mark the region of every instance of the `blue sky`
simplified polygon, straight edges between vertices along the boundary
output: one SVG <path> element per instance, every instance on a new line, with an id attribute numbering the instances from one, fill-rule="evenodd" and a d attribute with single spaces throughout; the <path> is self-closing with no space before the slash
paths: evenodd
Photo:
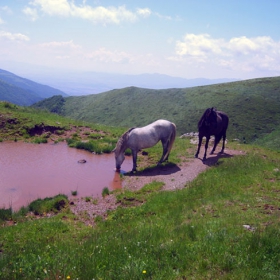
<path id="1" fill-rule="evenodd" d="M 89 0 L 0 0 L 0 68 L 10 71 L 21 72 L 26 64 L 58 69 L 130 74 L 157 73 L 186 78 L 230 78 L 245 79 L 280 75 L 280 0 L 237 0 L 233 1 L 217 0 L 175 0 L 171 1 L 145 0 L 117 0 L 113 1 Z"/>

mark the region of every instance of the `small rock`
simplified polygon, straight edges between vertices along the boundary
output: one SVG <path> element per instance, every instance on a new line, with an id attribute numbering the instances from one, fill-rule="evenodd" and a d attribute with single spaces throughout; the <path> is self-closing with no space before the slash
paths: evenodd
<path id="1" fill-rule="evenodd" d="M 244 228 L 250 231 L 255 231 L 255 228 L 250 226 L 251 225 L 243 225 Z"/>

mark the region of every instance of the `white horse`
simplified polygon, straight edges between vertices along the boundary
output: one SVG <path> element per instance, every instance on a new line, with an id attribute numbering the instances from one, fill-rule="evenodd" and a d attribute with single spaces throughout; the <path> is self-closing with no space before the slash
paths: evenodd
<path id="1" fill-rule="evenodd" d="M 129 148 L 131 149 L 133 157 L 133 167 L 132 171 L 136 171 L 137 163 L 137 155 L 138 151 L 142 149 L 151 147 L 155 145 L 160 141 L 162 142 L 163 151 L 162 156 L 158 163 L 159 164 L 166 160 L 167 160 L 176 136 L 176 125 L 170 121 L 164 120 L 158 120 L 144 127 L 138 128 L 132 128 L 127 131 L 120 137 L 114 150 L 115 154 L 116 165 L 116 169 L 120 170 L 122 164 L 125 158 L 124 154 L 126 149 Z"/>

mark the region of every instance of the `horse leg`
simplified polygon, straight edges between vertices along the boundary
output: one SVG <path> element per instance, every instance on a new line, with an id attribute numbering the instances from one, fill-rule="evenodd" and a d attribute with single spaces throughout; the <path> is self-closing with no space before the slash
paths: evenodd
<path id="1" fill-rule="evenodd" d="M 214 154 L 214 152 L 219 141 L 216 140 L 218 140 L 216 135 L 215 138 L 215 139 L 213 148 L 210 154 L 212 154 L 210 155 Z"/>
<path id="2" fill-rule="evenodd" d="M 137 167 L 137 152 L 139 151 L 135 150 L 132 150 L 133 162 L 133 167 L 132 172 L 137 171 L 136 169 Z"/>
<path id="3" fill-rule="evenodd" d="M 199 141 L 197 151 L 195 155 L 196 159 L 197 158 L 199 153 L 202 141 L 202 137 L 200 136 L 199 136 Z"/>
<path id="4" fill-rule="evenodd" d="M 226 137 L 226 133 L 224 133 L 223 136 L 223 143 L 221 153 L 224 153 L 225 143 Z"/>
<path id="5" fill-rule="evenodd" d="M 209 143 L 210 136 L 208 136 L 206 137 L 205 150 L 203 160 L 203 161 L 206 160 L 207 151 L 208 147 L 208 143 Z"/>
<path id="6" fill-rule="evenodd" d="M 216 149 L 217 146 L 221 139 L 221 135 L 215 135 L 215 139 L 213 148 L 210 154 L 212 155 Z"/>
<path id="7" fill-rule="evenodd" d="M 168 154 L 166 158 L 166 155 L 168 151 L 168 141 L 165 142 L 161 141 L 162 142 L 162 146 L 163 150 L 162 156 L 158 163 L 157 163 L 158 165 L 162 163 L 164 159 L 167 160 L 168 158 Z"/>

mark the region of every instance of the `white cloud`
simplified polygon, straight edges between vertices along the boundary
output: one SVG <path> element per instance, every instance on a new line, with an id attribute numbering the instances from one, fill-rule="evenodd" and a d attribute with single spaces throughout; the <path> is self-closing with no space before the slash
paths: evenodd
<path id="1" fill-rule="evenodd" d="M 46 60 L 53 61 L 54 59 L 62 61 L 76 59 L 74 58 L 80 57 L 80 59 L 83 55 L 82 48 L 80 45 L 74 44 L 72 40 L 68 41 L 55 41 L 43 43 L 31 47 L 34 49 L 34 53 L 35 53 L 40 56 L 40 59 Z"/>
<path id="2" fill-rule="evenodd" d="M 60 42 L 55 41 L 46 43 L 39 44 L 39 47 L 50 49 L 59 49 L 63 48 L 74 49 L 80 49 L 81 47 L 81 46 L 74 44 L 72 40 L 68 41 L 64 41 Z"/>
<path id="3" fill-rule="evenodd" d="M 144 17 L 149 17 L 151 14 L 152 13 L 150 9 L 148 8 L 143 8 L 145 9 L 138 8 L 137 10 L 137 14 L 138 14 Z"/>
<path id="4" fill-rule="evenodd" d="M 36 21 L 38 19 L 38 15 L 37 10 L 33 8 L 33 9 L 29 7 L 27 7 L 23 9 L 23 13 L 30 17 L 32 21 Z"/>
<path id="5" fill-rule="evenodd" d="M 75 5 L 74 1 L 62 0 L 33 0 L 28 3 L 36 9 L 44 14 L 47 14 L 53 16 L 75 17 L 84 19 L 89 20 L 96 23 L 109 24 L 119 24 L 120 22 L 127 21 L 132 22 L 137 20 L 139 16 L 146 17 L 150 15 L 151 11 L 148 9 L 139 9 L 135 12 L 128 10 L 124 5 L 116 7 L 112 6 L 108 7 L 98 6 L 94 7 L 87 5 L 85 0 L 82 5 Z M 31 15 L 30 10 L 25 9 L 25 13 Z"/>
<path id="6" fill-rule="evenodd" d="M 6 15 L 11 15 L 13 14 L 11 9 L 7 6 L 4 6 L 0 7 L 0 12 L 3 13 L 8 14 Z M 0 16 L 0 24 L 4 24 L 5 22 Z"/>
<path id="7" fill-rule="evenodd" d="M 28 37 L 25 35 L 18 33 L 13 33 L 2 31 L 0 31 L 0 40 L 3 39 L 10 41 L 29 41 L 29 37 Z"/>
<path id="8" fill-rule="evenodd" d="M 166 20 L 172 20 L 172 17 L 170 16 L 160 15 L 162 14 L 155 12 L 157 13 L 154 13 L 158 18 Z M 178 18 L 176 18 L 176 20 L 181 20 Z"/>
<path id="9" fill-rule="evenodd" d="M 179 55 L 184 55 L 200 57 L 207 56 L 208 53 L 217 53 L 215 54 L 221 53 L 221 47 L 224 41 L 220 40 L 216 40 L 211 38 L 210 35 L 206 34 L 197 35 L 193 34 L 186 34 L 183 39 L 183 41 L 177 41 L 176 46 L 176 53 Z"/>
<path id="10" fill-rule="evenodd" d="M 273 49 L 277 43 L 275 42 L 269 37 L 264 36 L 260 37 L 252 38 L 248 38 L 244 36 L 237 38 L 233 38 L 229 41 L 228 46 L 229 49 L 234 52 L 246 55 L 252 53 L 250 54 L 257 52 L 266 52 L 270 49 Z"/>
<path id="11" fill-rule="evenodd" d="M 87 58 L 92 60 L 106 63 L 114 62 L 115 63 L 127 63 L 132 61 L 133 59 L 133 57 L 129 54 L 125 52 L 108 50 L 104 48 L 101 48 L 85 55 Z"/>
<path id="12" fill-rule="evenodd" d="M 7 6 L 2 6 L 4 7 L 0 7 L 0 11 L 3 11 L 9 15 L 13 14 L 12 13 L 12 10 Z"/>
<path id="13" fill-rule="evenodd" d="M 215 39 L 207 34 L 186 34 L 183 39 L 176 42 L 175 51 L 176 55 L 168 58 L 169 60 L 184 61 L 190 64 L 195 62 L 201 64 L 212 63 L 226 68 L 237 69 L 244 71 L 251 71 L 256 68 L 265 70 L 280 70 L 280 42 L 274 41 L 272 38 L 265 36 L 250 38 L 244 36 L 232 38 L 227 41 L 224 39 Z"/>
<path id="14" fill-rule="evenodd" d="M 57 15 L 66 16 L 70 15 L 71 11 L 71 5 L 75 5 L 67 2 L 69 1 L 65 0 L 34 0 L 29 2 L 29 4 L 39 8 L 42 12 L 51 15 Z"/>
<path id="15" fill-rule="evenodd" d="M 137 18 L 136 14 L 133 13 L 128 10 L 127 10 L 125 6 L 113 7 L 106 8 L 101 6 L 94 8 L 89 7 L 91 6 L 85 6 L 83 7 L 74 7 L 71 14 L 74 16 L 90 20 L 94 22 L 109 23 L 113 23 L 117 24 L 123 21 L 129 21 L 134 22 Z"/>

